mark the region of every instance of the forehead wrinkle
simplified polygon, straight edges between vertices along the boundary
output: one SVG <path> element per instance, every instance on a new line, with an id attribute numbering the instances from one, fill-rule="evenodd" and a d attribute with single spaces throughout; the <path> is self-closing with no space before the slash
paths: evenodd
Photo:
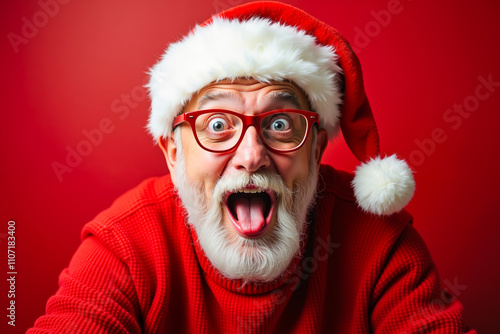
<path id="1" fill-rule="evenodd" d="M 238 97 L 235 95 L 229 92 L 213 91 L 205 93 L 202 97 L 200 97 L 197 104 L 198 109 L 202 109 L 206 104 L 212 101 L 217 101 L 230 100 L 240 102 Z"/>

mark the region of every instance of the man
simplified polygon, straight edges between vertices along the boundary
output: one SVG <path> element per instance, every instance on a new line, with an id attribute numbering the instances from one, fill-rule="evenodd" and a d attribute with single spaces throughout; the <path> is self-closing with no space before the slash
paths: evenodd
<path id="1" fill-rule="evenodd" d="M 161 333 L 165 332 L 214 333 L 362 333 L 465 332 L 461 304 L 440 288 L 438 274 L 422 241 L 411 225 L 411 216 L 403 210 L 413 194 L 414 180 L 406 163 L 394 157 L 379 158 L 378 137 L 373 116 L 363 88 L 360 64 L 347 43 L 337 31 L 294 7 L 274 2 L 242 5 L 217 15 L 168 48 L 160 61 L 151 69 L 150 91 L 152 102 L 149 130 L 163 151 L 171 175 L 144 181 L 84 227 L 82 244 L 66 270 L 61 274 L 59 291 L 48 301 L 47 314 L 39 319 L 29 333 Z M 319 164 L 326 145 L 340 128 L 352 152 L 363 162 L 354 177 Z"/>

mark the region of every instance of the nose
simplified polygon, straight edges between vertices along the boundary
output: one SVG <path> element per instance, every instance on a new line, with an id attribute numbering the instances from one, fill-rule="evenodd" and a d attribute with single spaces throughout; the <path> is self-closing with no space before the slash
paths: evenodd
<path id="1" fill-rule="evenodd" d="M 270 163 L 270 158 L 267 150 L 257 132 L 254 126 L 250 126 L 247 130 L 240 144 L 234 154 L 232 161 L 233 166 L 237 169 L 241 170 L 245 170 L 250 173 L 269 167 Z"/>

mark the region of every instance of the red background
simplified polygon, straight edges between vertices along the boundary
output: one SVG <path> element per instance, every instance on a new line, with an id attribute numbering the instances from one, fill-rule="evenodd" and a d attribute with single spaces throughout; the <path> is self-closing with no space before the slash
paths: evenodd
<path id="1" fill-rule="evenodd" d="M 245 2 L 237 0 L 195 1 L 129 1 L 7 0 L 0 5 L 1 67 L 1 177 L 0 261 L 7 263 L 7 222 L 16 221 L 16 328 L 7 326 L 6 311 L 8 304 L 5 274 L 0 274 L 0 325 L 10 333 L 22 333 L 44 312 L 45 302 L 57 289 L 57 278 L 79 244 L 79 234 L 83 225 L 111 203 L 113 199 L 145 178 L 166 173 L 162 155 L 144 129 L 148 115 L 148 102 L 143 87 L 147 71 L 168 44 L 216 11 Z M 396 152 L 408 159 L 416 172 L 417 192 L 409 207 L 415 218 L 415 225 L 426 241 L 443 279 L 459 285 L 458 296 L 465 306 L 467 323 L 484 333 L 494 333 L 498 315 L 500 269 L 498 264 L 500 223 L 498 205 L 500 180 L 498 169 L 500 87 L 478 88 L 482 100 L 475 99 L 476 89 L 481 85 L 480 76 L 500 82 L 499 50 L 498 46 L 500 1 L 433 1 L 429 0 L 323 1 L 286 1 L 333 25 L 347 37 L 358 51 L 364 70 L 366 88 L 379 126 L 382 150 L 386 153 Z M 357 162 L 339 139 L 330 147 L 324 161 L 351 171 Z M 470 114 L 446 121 L 447 109 L 464 102 L 469 103 Z M 86 131 L 96 134 L 104 121 L 107 133 L 94 137 L 94 144 L 85 147 Z M 66 161 L 69 150 L 78 149 L 87 154 L 80 160 Z M 58 176 L 54 169 L 54 162 L 69 166 Z M 42 3 L 62 3 L 44 9 Z"/>

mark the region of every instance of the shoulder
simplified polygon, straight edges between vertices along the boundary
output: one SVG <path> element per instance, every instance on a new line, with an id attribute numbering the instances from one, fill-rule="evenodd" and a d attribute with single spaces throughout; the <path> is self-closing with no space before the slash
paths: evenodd
<path id="1" fill-rule="evenodd" d="M 336 263 L 335 270 L 343 272 L 352 280 L 363 280 L 372 287 L 378 286 L 377 280 L 384 272 L 387 276 L 386 280 L 390 280 L 393 274 L 402 271 L 415 273 L 421 275 L 424 271 L 433 266 L 431 258 L 424 242 L 413 226 L 412 216 L 405 210 L 389 215 L 376 215 L 365 212 L 357 205 L 351 185 L 353 175 L 342 171 L 338 171 L 329 166 L 322 166 L 320 175 L 319 190 L 316 206 L 316 213 L 315 227 L 317 235 L 331 241 L 338 246 L 333 254 L 332 259 Z"/>
<path id="2" fill-rule="evenodd" d="M 175 191 L 169 175 L 164 175 L 166 176 L 149 178 L 143 181 L 137 186 L 128 191 L 115 200 L 110 207 L 97 216 L 96 219 L 104 222 L 111 223 L 115 221 L 120 220 L 143 211 L 150 211 L 170 200 L 174 200 L 176 196 L 176 192 Z"/>
<path id="3" fill-rule="evenodd" d="M 147 179 L 115 200 L 111 206 L 99 214 L 82 229 L 82 240 L 92 235 L 109 248 L 118 249 L 140 249 L 143 244 L 158 244 L 165 243 L 166 229 L 178 228 L 177 220 L 182 219 L 183 210 L 169 175 Z"/>
<path id="4" fill-rule="evenodd" d="M 113 225 L 118 221 L 125 219 L 132 216 L 152 212 L 162 207 L 167 203 L 175 201 L 176 195 L 174 188 L 169 175 L 164 176 L 148 178 L 135 187 L 126 192 L 115 200 L 109 208 L 97 215 L 93 222 L 98 221 L 100 225 L 107 226 Z"/>
<path id="5" fill-rule="evenodd" d="M 330 166 L 322 165 L 320 170 L 318 186 L 318 193 L 316 203 L 316 215 L 319 224 L 318 228 L 329 234 L 339 243 L 345 245 L 345 249 L 356 253 L 365 252 L 367 257 L 371 254 L 387 254 L 400 237 L 404 230 L 411 226 L 413 220 L 411 215 L 405 210 L 389 215 L 375 215 L 364 211 L 357 205 L 352 186 L 353 174 L 337 170 Z"/>

